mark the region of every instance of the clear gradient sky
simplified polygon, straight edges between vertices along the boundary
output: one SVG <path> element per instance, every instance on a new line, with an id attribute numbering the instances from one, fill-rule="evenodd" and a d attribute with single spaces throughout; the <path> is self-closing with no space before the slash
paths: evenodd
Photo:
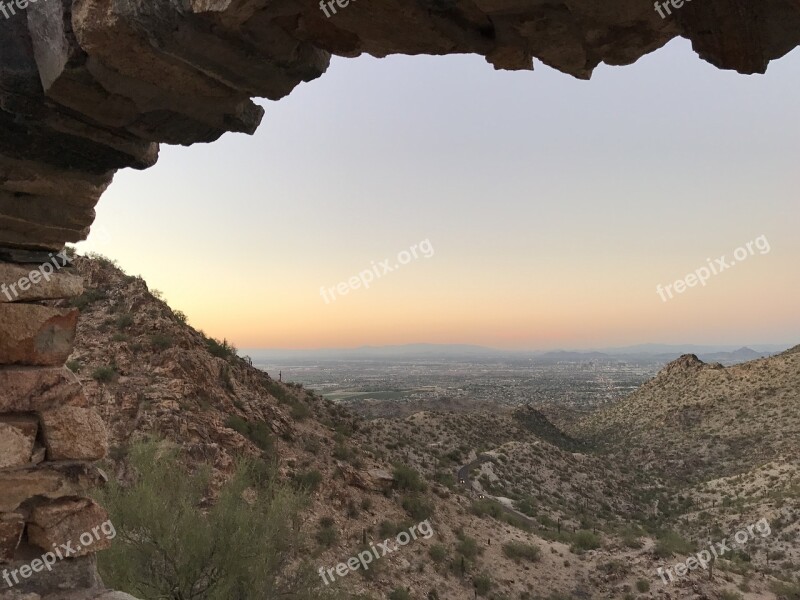
<path id="1" fill-rule="evenodd" d="M 800 51 L 773 63 L 766 77 L 719 71 L 697 58 L 686 40 L 679 40 L 627 67 L 599 67 L 591 82 L 577 81 L 537 63 L 535 72 L 499 72 L 475 56 L 334 59 L 328 73 L 277 103 L 265 101 L 266 117 L 256 136 L 228 135 L 215 143 L 188 148 L 163 146 L 159 164 L 145 172 L 121 171 L 101 201 L 93 234 L 79 248 L 103 253 L 162 292 L 170 305 L 185 312 L 194 326 L 246 348 L 313 348 L 412 343 L 470 343 L 518 349 L 586 348 L 641 343 L 800 343 L 800 167 Z M 665 303 L 656 292 L 656 285 L 666 285 L 763 234 L 769 241 L 771 252 L 756 255 Z M 436 253 L 383 276 L 372 285 L 326 304 L 319 292 L 383 260 L 427 238 Z"/>

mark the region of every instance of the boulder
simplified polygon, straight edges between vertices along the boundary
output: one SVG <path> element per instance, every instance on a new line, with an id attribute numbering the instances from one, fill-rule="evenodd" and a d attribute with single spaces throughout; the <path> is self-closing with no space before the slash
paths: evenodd
<path id="1" fill-rule="evenodd" d="M 25 266 L 9 263 L 0 263 L 0 303 L 68 298 L 80 295 L 84 291 L 82 278 L 67 273 L 58 269 L 63 263 L 63 259 L 55 255 L 49 262 L 34 266 L 29 264 Z M 52 260 L 58 261 L 53 264 Z"/>
<path id="2" fill-rule="evenodd" d="M 53 499 L 70 496 L 80 496 L 86 491 L 105 482 L 107 477 L 97 468 L 85 463 L 66 463 L 24 467 L 20 469 L 0 471 L 0 512 L 11 512 L 16 510 L 27 500 L 36 497 Z"/>
<path id="3" fill-rule="evenodd" d="M 72 406 L 65 406 L 40 413 L 44 441 L 47 449 L 47 458 L 52 461 L 63 460 L 86 460 L 90 461 L 99 460 L 106 456 L 108 448 L 108 432 L 102 419 L 98 413 L 92 409 Z"/>
<path id="4" fill-rule="evenodd" d="M 83 556 L 109 548 L 116 532 L 110 525 L 108 513 L 93 500 L 84 498 L 78 499 L 68 499 L 57 500 L 37 507 L 33 510 L 29 519 L 27 532 L 28 542 L 48 551 L 55 547 L 67 546 L 64 552 L 70 552 L 70 557 Z"/>
<path id="5" fill-rule="evenodd" d="M 0 415 L 0 469 L 18 467 L 31 463 L 38 430 L 38 421 L 35 417 L 23 415 Z"/>
<path id="6" fill-rule="evenodd" d="M 23 577 L 19 570 L 24 567 L 29 570 L 32 564 L 30 559 L 18 560 L 6 565 L 0 571 L 6 570 L 9 574 L 16 571 L 16 581 L 12 589 L 8 591 L 7 583 L 0 578 L 0 600 L 93 600 L 105 591 L 96 569 L 96 560 L 94 554 L 67 560 L 57 560 L 50 570 L 44 568 L 36 573 L 28 572 L 29 577 Z"/>
<path id="7" fill-rule="evenodd" d="M 0 307 L 0 364 L 53 365 L 63 364 L 72 351 L 79 312 L 74 309 L 64 310 L 30 304 L 12 304 L 2 303 Z"/>
<path id="8" fill-rule="evenodd" d="M 14 366 L 4 367 L 0 366 L 0 413 L 11 412 L 33 412 L 47 410 L 62 406 L 88 406 L 88 401 L 76 376 L 66 367 L 24 367 Z"/>

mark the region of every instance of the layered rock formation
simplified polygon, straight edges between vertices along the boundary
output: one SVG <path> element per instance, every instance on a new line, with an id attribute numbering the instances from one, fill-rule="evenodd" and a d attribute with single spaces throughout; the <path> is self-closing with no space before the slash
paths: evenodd
<path id="1" fill-rule="evenodd" d="M 100 589 L 91 554 L 108 546 L 108 539 L 94 539 L 88 546 L 80 541 L 108 520 L 106 512 L 84 495 L 93 487 L 103 482 L 106 476 L 91 463 L 104 457 L 107 449 L 107 431 L 98 413 L 91 408 L 78 380 L 63 364 L 72 349 L 77 321 L 77 310 L 57 309 L 35 302 L 56 300 L 80 294 L 83 289 L 80 278 L 64 273 L 42 277 L 41 264 L 0 264 L 0 329 L 0 568 L 3 574 L 0 584 L 0 597 L 5 598 L 30 593 L 45 594 L 71 588 Z M 47 264 L 51 256 L 32 253 L 27 258 Z M 63 545 L 75 551 L 61 551 L 63 559 L 53 553 Z M 46 567 L 41 558 L 49 552 L 53 562 Z"/>

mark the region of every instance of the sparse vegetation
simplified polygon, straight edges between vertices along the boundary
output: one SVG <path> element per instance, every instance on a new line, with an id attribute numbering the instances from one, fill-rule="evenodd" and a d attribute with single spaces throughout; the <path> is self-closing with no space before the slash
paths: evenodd
<path id="1" fill-rule="evenodd" d="M 293 527 L 306 502 L 302 495 L 281 484 L 270 474 L 265 475 L 251 463 L 241 463 L 233 479 L 223 487 L 217 500 L 207 511 L 200 508 L 209 482 L 209 469 L 201 469 L 192 475 L 186 473 L 176 450 L 152 442 L 130 448 L 129 462 L 137 477 L 127 487 L 113 481 L 98 493 L 100 502 L 109 510 L 117 535 L 111 550 L 99 554 L 99 567 L 105 584 L 141 598 L 228 600 L 251 590 L 269 589 L 279 596 L 310 598 L 311 594 L 324 593 L 319 579 L 308 565 L 290 566 L 302 541 Z M 250 544 L 241 543 L 243 539 L 259 541 L 259 552 L 253 552 Z M 243 499 L 244 489 L 254 490 L 248 502 Z M 285 576 L 290 569 L 296 574 L 292 577 Z"/>
<path id="2" fill-rule="evenodd" d="M 118 373 L 115 367 L 111 366 L 102 366 L 93 370 L 91 375 L 94 380 L 102 384 L 106 384 L 112 382 L 116 377 Z"/>
<path id="3" fill-rule="evenodd" d="M 504 555 L 518 563 L 523 560 L 531 562 L 535 562 L 539 560 L 541 555 L 540 549 L 534 545 L 521 542 L 509 542 L 503 545 L 503 551 Z"/>

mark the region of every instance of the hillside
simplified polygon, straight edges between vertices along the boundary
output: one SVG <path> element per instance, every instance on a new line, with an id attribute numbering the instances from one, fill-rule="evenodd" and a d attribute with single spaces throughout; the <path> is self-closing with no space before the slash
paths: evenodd
<path id="1" fill-rule="evenodd" d="M 655 377 L 626 398 L 588 416 L 575 430 L 615 454 L 628 456 L 645 471 L 653 471 L 674 481 L 689 483 L 733 475 L 775 460 L 796 459 L 800 433 L 800 346 L 779 355 L 729 367 L 704 363 L 693 355 L 686 355 L 668 365 Z"/>

